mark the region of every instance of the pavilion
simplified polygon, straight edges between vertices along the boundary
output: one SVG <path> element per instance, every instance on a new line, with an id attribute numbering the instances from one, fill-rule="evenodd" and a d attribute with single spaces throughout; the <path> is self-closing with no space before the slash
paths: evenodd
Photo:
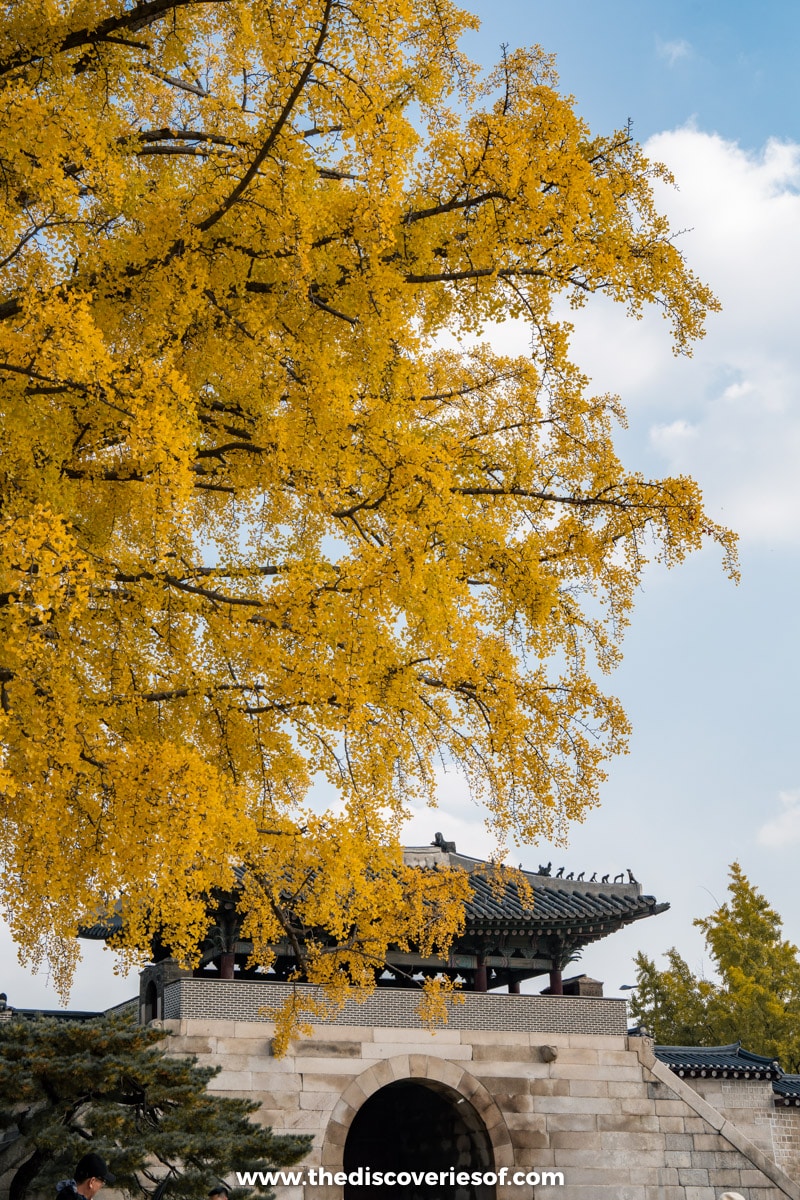
<path id="1" fill-rule="evenodd" d="M 547 977 L 547 994 L 564 995 L 563 969 L 578 958 L 584 947 L 634 922 L 664 912 L 669 906 L 644 893 L 630 871 L 611 880 L 611 874 L 585 881 L 583 871 L 576 879 L 560 870 L 551 875 L 550 864 L 535 871 L 522 869 L 510 871 L 458 852 L 455 845 L 438 834 L 431 845 L 404 848 L 405 864 L 424 870 L 446 865 L 469 873 L 472 894 L 466 905 L 464 929 L 453 942 L 448 959 L 391 949 L 376 982 L 379 987 L 418 987 L 426 976 L 443 974 L 459 981 L 464 991 L 483 992 L 504 988 L 516 994 L 525 980 Z M 287 980 L 295 974 L 296 957 L 288 940 L 275 944 L 275 961 L 267 972 L 249 962 L 253 944 L 241 937 L 236 890 L 216 896 L 195 977 Z M 81 937 L 106 940 L 121 929 L 118 916 L 81 930 Z M 597 994 L 583 975 L 566 992 Z M 169 947 L 156 942 L 153 947 L 153 963 L 170 958 Z"/>

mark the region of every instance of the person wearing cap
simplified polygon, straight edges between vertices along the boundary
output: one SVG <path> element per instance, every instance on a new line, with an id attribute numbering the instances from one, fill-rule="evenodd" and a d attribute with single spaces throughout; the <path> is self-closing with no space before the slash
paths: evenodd
<path id="1" fill-rule="evenodd" d="M 105 1184 L 113 1184 L 116 1178 L 109 1170 L 103 1158 L 95 1153 L 88 1153 L 82 1157 L 76 1165 L 73 1179 L 60 1182 L 57 1186 L 57 1200 L 92 1200 Z"/>

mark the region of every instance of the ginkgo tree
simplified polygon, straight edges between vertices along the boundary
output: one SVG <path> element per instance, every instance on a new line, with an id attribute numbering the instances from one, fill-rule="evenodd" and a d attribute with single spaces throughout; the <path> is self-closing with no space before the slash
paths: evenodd
<path id="1" fill-rule="evenodd" d="M 716 300 L 688 268 L 651 191 L 666 171 L 646 160 L 627 129 L 595 137 L 558 90 L 551 59 L 539 49 L 512 51 L 484 78 L 458 47 L 473 18 L 441 0 L 16 0 L 0 18 L 0 381 L 0 717 L 3 751 L 0 847 L 5 906 L 23 953 L 36 964 L 48 955 L 66 986 L 77 926 L 113 909 L 122 915 L 126 951 L 140 957 L 155 936 L 188 961 L 207 925 L 208 897 L 245 867 L 241 906 L 261 963 L 278 937 L 293 941 L 304 977 L 329 982 L 368 982 L 390 943 L 444 948 L 458 927 L 465 883 L 452 875 L 403 869 L 397 834 L 409 801 L 435 798 L 437 767 L 455 762 L 501 840 L 559 836 L 596 801 L 606 759 L 625 747 L 627 717 L 597 680 L 617 662 L 621 636 L 647 558 L 676 563 L 710 537 L 730 560 L 733 538 L 706 516 L 698 486 L 688 478 L 649 479 L 621 465 L 612 438 L 623 413 L 616 398 L 595 395 L 569 354 L 569 327 L 554 306 L 604 293 L 636 315 L 656 304 L 670 323 L 677 352 L 687 352 Z M 529 351 L 503 358 L 488 345 L 493 324 L 513 317 L 528 323 Z M 320 782 L 337 790 L 328 812 L 313 798 Z"/>

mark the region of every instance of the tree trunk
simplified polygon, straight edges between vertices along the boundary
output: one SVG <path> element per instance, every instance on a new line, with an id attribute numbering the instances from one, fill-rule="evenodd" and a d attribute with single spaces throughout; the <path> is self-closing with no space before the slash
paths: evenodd
<path id="1" fill-rule="evenodd" d="M 47 1157 L 43 1151 L 37 1149 L 31 1155 L 17 1170 L 13 1176 L 9 1185 L 8 1200 L 24 1200 L 28 1193 L 30 1186 L 35 1179 L 44 1164 Z"/>

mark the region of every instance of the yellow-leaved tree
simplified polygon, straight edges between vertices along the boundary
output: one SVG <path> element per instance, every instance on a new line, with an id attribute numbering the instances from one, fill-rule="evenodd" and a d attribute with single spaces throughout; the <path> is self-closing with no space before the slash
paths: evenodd
<path id="1" fill-rule="evenodd" d="M 705 516 L 698 486 L 686 477 L 652 481 L 620 465 L 611 437 L 621 412 L 616 398 L 594 395 L 569 356 L 569 326 L 553 314 L 558 297 L 579 305 L 601 291 L 637 314 L 649 303 L 662 307 L 681 353 L 698 337 L 714 296 L 687 268 L 650 191 L 663 170 L 647 162 L 627 130 L 594 137 L 558 91 L 551 61 L 540 49 L 509 52 L 485 79 L 457 48 L 472 18 L 442 0 L 15 0 L 0 23 L 0 382 L 0 715 L 3 751 L 0 848 L 5 905 L 21 948 L 35 964 L 46 954 L 67 983 L 77 926 L 117 907 L 132 957 L 155 937 L 188 959 L 206 926 L 208 897 L 245 867 L 242 901 L 261 962 L 279 937 L 296 943 L 304 977 L 334 983 L 370 981 L 389 944 L 444 948 L 458 927 L 465 884 L 444 872 L 405 871 L 398 855 L 398 829 L 408 800 L 434 796 L 437 764 L 456 761 L 502 837 L 557 836 L 596 802 L 606 756 L 624 747 L 627 718 L 596 681 L 618 659 L 620 637 L 647 556 L 675 564 L 709 536 L 731 555 L 732 539 Z M 493 323 L 513 316 L 529 322 L 530 354 L 501 358 L 482 340 Z M 308 793 L 322 779 L 339 798 L 323 815 Z"/>

